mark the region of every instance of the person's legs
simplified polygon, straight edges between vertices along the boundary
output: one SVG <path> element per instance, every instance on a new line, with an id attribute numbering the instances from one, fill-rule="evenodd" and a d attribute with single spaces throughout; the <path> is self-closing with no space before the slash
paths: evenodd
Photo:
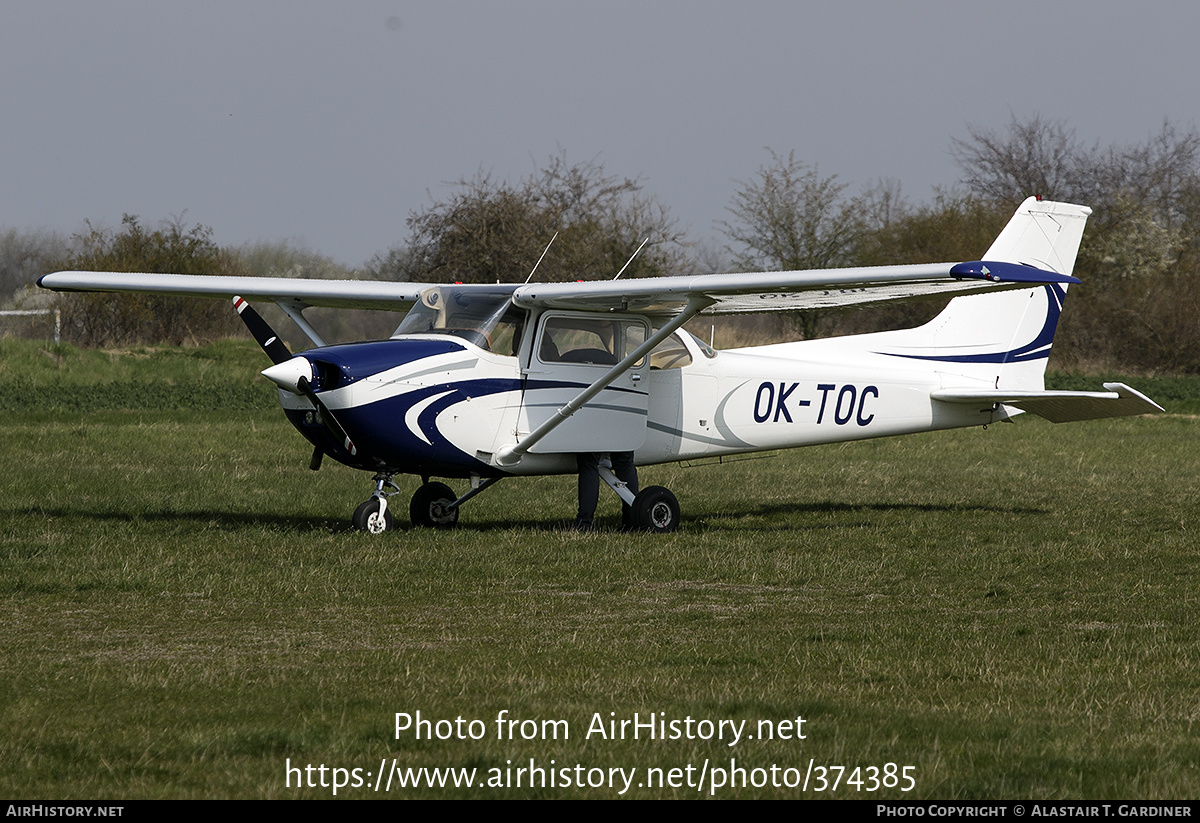
<path id="1" fill-rule="evenodd" d="M 639 491 L 637 470 L 635 465 L 633 452 L 619 452 L 610 454 L 614 475 L 620 480 L 624 482 L 631 493 L 636 496 Z M 630 505 L 623 502 L 622 513 L 622 528 L 627 529 L 632 528 L 632 511 Z"/>
<path id="2" fill-rule="evenodd" d="M 578 503 L 577 516 L 574 525 L 576 529 L 587 530 L 592 528 L 599 492 L 599 466 L 601 455 L 596 453 L 578 453 L 576 457 L 578 476 Z"/>

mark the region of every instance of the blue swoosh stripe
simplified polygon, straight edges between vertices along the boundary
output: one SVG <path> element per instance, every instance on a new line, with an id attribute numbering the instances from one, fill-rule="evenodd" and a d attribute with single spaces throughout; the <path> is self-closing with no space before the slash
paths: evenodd
<path id="1" fill-rule="evenodd" d="M 937 362 L 980 363 L 996 363 L 1023 362 L 1048 358 L 1065 297 L 1065 289 L 1057 285 L 1044 285 L 1048 295 L 1048 311 L 1043 326 L 1033 341 L 1017 348 L 1002 352 L 970 355 L 945 355 L 941 356 L 904 354 L 892 352 L 874 352 L 882 355 Z"/>

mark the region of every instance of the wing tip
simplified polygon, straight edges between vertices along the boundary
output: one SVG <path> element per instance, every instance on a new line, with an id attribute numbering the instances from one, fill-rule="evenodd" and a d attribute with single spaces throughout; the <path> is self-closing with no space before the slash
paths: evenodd
<path id="1" fill-rule="evenodd" d="M 1071 275 L 1065 275 L 1029 265 L 999 261 L 985 261 L 981 260 L 958 263 L 951 268 L 950 274 L 957 278 L 968 278 L 1001 282 L 1012 282 L 1038 284 L 1080 284 L 1081 280 Z"/>

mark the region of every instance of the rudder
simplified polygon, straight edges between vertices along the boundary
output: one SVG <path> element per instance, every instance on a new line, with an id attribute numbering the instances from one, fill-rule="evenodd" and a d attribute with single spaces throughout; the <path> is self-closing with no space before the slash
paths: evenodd
<path id="1" fill-rule="evenodd" d="M 1041 200 L 1031 196 L 1023 203 L 983 257 L 984 261 L 994 260 L 1029 265 L 1066 275 L 1072 272 L 1087 218 L 1092 212 L 1090 207 Z"/>

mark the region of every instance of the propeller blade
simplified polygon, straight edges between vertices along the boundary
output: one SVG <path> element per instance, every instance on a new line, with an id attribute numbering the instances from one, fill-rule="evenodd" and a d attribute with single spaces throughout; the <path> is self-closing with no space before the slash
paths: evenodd
<path id="1" fill-rule="evenodd" d="M 292 355 L 286 346 L 256 310 L 251 307 L 244 299 L 236 295 L 233 299 L 233 304 L 240 317 L 252 335 L 275 365 L 292 359 Z"/>

